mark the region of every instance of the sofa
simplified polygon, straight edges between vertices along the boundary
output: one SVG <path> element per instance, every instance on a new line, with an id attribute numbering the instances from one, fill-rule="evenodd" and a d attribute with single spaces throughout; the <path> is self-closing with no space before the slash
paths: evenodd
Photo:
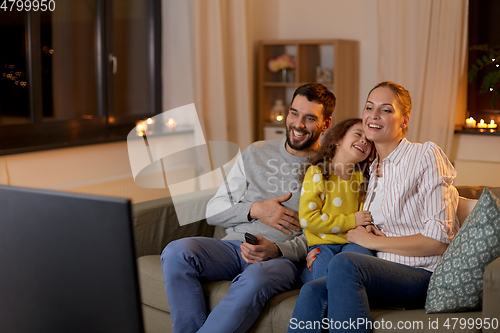
<path id="1" fill-rule="evenodd" d="M 169 242 L 183 237 L 200 236 L 222 238 L 225 234 L 223 229 L 210 226 L 204 220 L 182 226 L 179 225 L 171 198 L 164 198 L 133 204 L 133 213 L 138 269 L 142 306 L 146 333 L 163 333 L 172 332 L 172 326 L 169 307 L 165 294 L 160 263 L 160 253 Z M 426 314 L 424 309 L 412 310 L 390 309 L 372 309 L 373 333 L 398 332 L 499 332 L 500 328 L 481 329 L 474 324 L 472 328 L 459 324 L 474 320 L 480 322 L 485 318 L 500 320 L 500 257 L 487 266 L 483 279 L 484 297 L 481 311 L 433 314 Z M 300 289 L 295 289 L 275 296 L 268 301 L 259 318 L 248 332 L 268 333 L 266 332 L 286 333 Z M 471 211 L 481 194 L 483 187 L 462 186 L 457 188 L 461 197 L 457 214 L 462 222 Z M 210 311 L 226 296 L 232 281 L 214 281 L 203 285 L 207 307 Z M 208 200 L 215 194 L 216 188 L 182 196 L 176 200 L 176 205 L 184 205 L 193 211 L 204 210 Z M 494 194 L 500 193 L 496 187 Z M 446 321 L 449 326 L 445 326 Z"/>

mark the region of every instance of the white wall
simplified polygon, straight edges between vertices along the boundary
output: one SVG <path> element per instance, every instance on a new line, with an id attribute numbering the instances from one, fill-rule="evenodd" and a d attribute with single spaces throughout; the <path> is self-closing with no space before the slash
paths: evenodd
<path id="1" fill-rule="evenodd" d="M 452 152 L 449 157 L 454 164 L 457 172 L 457 177 L 454 184 L 458 186 L 466 185 L 489 186 L 500 186 L 500 136 L 492 136 L 468 134 L 455 134 L 453 142 Z"/>
<path id="2" fill-rule="evenodd" d="M 256 80 L 257 52 L 257 41 L 265 39 L 326 39 L 337 38 L 358 40 L 360 44 L 360 74 L 359 109 L 360 115 L 368 91 L 377 83 L 378 51 L 377 20 L 376 0 L 248 0 L 246 4 L 249 48 L 253 76 L 252 80 Z M 80 188 L 102 181 L 111 181 L 130 175 L 130 167 L 124 142 L 40 152 L 0 157 L 0 184 L 6 184 L 44 188 L 61 189 Z M 163 82 L 165 91 L 177 90 L 175 94 L 164 94 L 164 111 L 193 102 L 191 60 L 188 56 L 190 31 L 187 17 L 183 21 L 185 25 L 173 25 L 168 23 L 172 18 L 187 15 L 186 7 L 181 5 L 184 0 L 163 0 L 163 36 L 165 40 L 163 44 Z M 490 161 L 492 140 L 495 145 L 500 138 L 482 137 L 468 135 L 456 136 L 455 153 L 449 157 L 455 164 L 459 173 L 458 184 L 469 185 L 492 184 L 491 177 L 497 174 L 500 160 Z M 475 147 L 485 147 L 478 156 Z M 171 39 L 176 39 L 175 47 L 170 43 Z M 256 94 L 250 97 L 255 101 Z M 255 90 L 255 81 L 251 84 Z"/>
<path id="3" fill-rule="evenodd" d="M 127 141 L 122 141 L 77 147 L 57 149 L 38 152 L 0 156 L 0 184 L 5 185 L 55 190 L 129 198 L 134 202 L 154 199 L 171 195 L 168 190 L 157 188 L 143 188 L 135 184 L 132 175 L 127 145 Z M 194 177 L 196 173 L 195 163 L 178 164 L 173 166 L 165 165 L 166 172 L 169 179 L 188 178 Z M 170 135 L 167 142 L 174 147 L 193 147 L 194 137 L 192 132 Z M 194 190 L 194 186 L 186 190 Z"/>
<path id="4" fill-rule="evenodd" d="M 256 57 L 258 40 L 268 39 L 350 39 L 360 41 L 360 71 L 359 112 L 360 116 L 369 90 L 378 82 L 377 73 L 378 57 L 377 12 L 376 1 L 372 0 L 276 0 L 251 0 L 249 3 L 248 18 L 249 36 L 254 48 L 253 56 Z"/>

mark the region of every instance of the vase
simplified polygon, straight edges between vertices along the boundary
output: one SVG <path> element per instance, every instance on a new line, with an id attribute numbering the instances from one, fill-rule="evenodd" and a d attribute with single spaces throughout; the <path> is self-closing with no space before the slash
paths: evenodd
<path id="1" fill-rule="evenodd" d="M 290 68 L 286 68 L 288 69 L 282 69 L 281 72 L 281 82 L 295 82 L 295 70 Z"/>
<path id="2" fill-rule="evenodd" d="M 282 69 L 281 72 L 281 82 L 288 82 L 287 71 L 287 69 Z"/>

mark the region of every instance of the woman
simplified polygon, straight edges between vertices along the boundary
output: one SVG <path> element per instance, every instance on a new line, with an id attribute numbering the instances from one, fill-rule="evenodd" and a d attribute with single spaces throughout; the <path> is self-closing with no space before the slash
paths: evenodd
<path id="1" fill-rule="evenodd" d="M 377 252 L 377 257 L 351 253 L 340 253 L 329 262 L 327 277 L 309 282 L 302 287 L 288 332 L 301 331 L 295 323 L 321 323 L 321 325 L 302 326 L 306 332 L 314 331 L 321 332 L 322 328 L 338 331 L 353 329 L 358 332 L 370 332 L 370 306 L 378 308 L 424 308 L 426 293 L 431 274 L 459 227 L 455 212 L 458 204 L 458 193 L 452 185 L 456 172 L 446 156 L 438 146 L 430 142 L 422 144 L 411 143 L 404 138 L 410 117 L 411 101 L 409 92 L 393 82 L 381 82 L 370 91 L 363 114 L 363 126 L 367 139 L 373 141 L 378 154 L 370 168 L 370 179 L 364 208 L 371 212 L 375 226 L 358 227 L 347 233 L 347 240 Z M 310 265 L 315 253 L 309 253 L 307 258 Z M 328 319 L 323 321 L 326 312 Z"/>

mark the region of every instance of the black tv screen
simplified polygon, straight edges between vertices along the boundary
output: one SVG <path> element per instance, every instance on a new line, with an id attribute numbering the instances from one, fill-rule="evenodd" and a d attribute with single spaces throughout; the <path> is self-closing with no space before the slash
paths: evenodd
<path id="1" fill-rule="evenodd" d="M 0 332 L 35 332 L 39 333 L 70 332 L 143 332 L 143 327 L 136 266 L 130 200 L 4 186 L 0 186 L 0 264 L 2 268 L 0 275 Z"/>

